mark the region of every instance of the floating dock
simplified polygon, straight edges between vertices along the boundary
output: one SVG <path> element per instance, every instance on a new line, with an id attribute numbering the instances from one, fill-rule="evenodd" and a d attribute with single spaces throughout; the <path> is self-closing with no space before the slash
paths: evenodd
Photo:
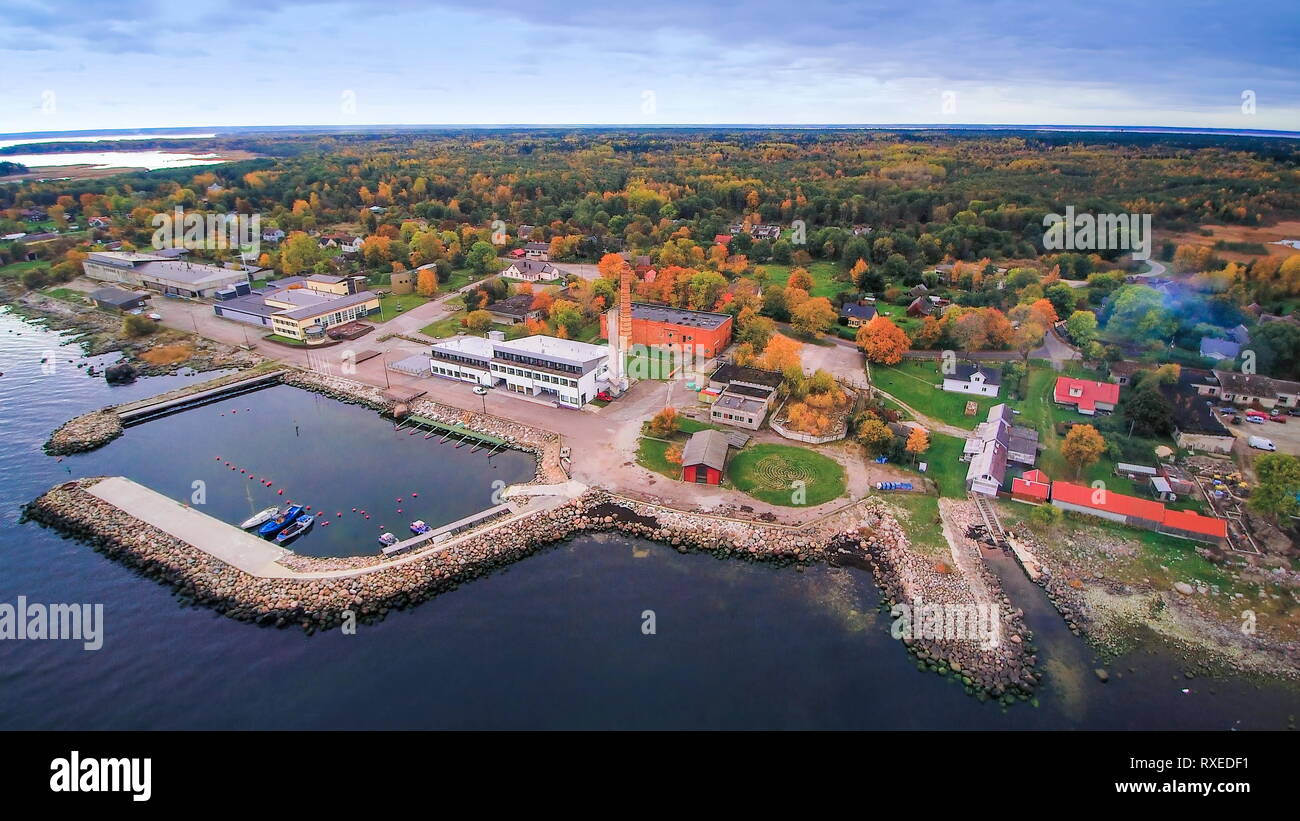
<path id="1" fill-rule="evenodd" d="M 285 371 L 281 370 L 271 372 L 201 391 L 166 400 L 130 405 L 117 409 L 117 413 L 124 427 L 130 426 L 192 408 L 212 403 L 227 398 L 251 392 L 280 383 Z"/>

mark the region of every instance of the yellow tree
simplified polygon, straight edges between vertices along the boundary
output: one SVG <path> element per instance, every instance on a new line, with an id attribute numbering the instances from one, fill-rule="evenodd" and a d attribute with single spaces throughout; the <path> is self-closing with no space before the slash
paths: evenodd
<path id="1" fill-rule="evenodd" d="M 836 319 L 836 313 L 827 298 L 820 297 L 806 300 L 792 311 L 791 326 L 798 332 L 810 338 L 829 329 Z"/>
<path id="2" fill-rule="evenodd" d="M 929 448 L 929 438 L 927 432 L 922 428 L 913 426 L 906 442 L 905 448 L 906 452 L 912 454 L 914 461 Z"/>
<path id="3" fill-rule="evenodd" d="M 416 288 L 419 295 L 427 297 L 431 297 L 438 292 L 438 281 L 435 269 L 427 268 L 419 271 Z"/>
<path id="4" fill-rule="evenodd" d="M 792 270 L 787 281 L 787 287 L 797 288 L 809 293 L 812 290 L 814 282 L 809 272 L 800 266 Z"/>
<path id="5" fill-rule="evenodd" d="M 1062 456 L 1076 469 L 1076 475 L 1080 474 L 1084 468 L 1098 461 L 1105 449 L 1106 445 L 1102 435 L 1091 425 L 1075 425 L 1070 430 L 1063 442 L 1061 448 Z"/>

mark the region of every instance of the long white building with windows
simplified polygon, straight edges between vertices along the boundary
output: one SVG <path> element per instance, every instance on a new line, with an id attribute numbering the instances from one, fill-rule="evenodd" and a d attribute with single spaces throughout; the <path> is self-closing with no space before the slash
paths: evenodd
<path id="1" fill-rule="evenodd" d="M 609 348 L 603 346 L 538 335 L 507 341 L 502 332 L 493 331 L 486 337 L 459 336 L 434 344 L 431 351 L 430 368 L 432 375 L 493 387 L 500 387 L 519 394 L 550 400 L 567 407 L 579 408 L 591 401 L 598 392 L 608 388 L 609 366 Z"/>

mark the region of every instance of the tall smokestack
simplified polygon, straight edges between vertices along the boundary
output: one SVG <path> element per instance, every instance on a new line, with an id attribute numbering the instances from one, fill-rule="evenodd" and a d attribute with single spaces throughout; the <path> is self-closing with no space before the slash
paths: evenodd
<path id="1" fill-rule="evenodd" d="M 619 350 L 624 357 L 632 349 L 632 322 L 631 285 L 633 274 L 630 264 L 625 262 L 620 273 L 619 294 L 619 319 L 618 324 Z M 624 369 L 620 368 L 621 383 L 619 387 L 625 390 L 628 386 L 628 381 Z"/>

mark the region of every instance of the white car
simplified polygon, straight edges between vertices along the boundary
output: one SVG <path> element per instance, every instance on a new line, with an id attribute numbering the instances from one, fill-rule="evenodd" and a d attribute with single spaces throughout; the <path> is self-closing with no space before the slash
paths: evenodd
<path id="1" fill-rule="evenodd" d="M 156 321 L 161 321 L 163 318 L 161 314 L 155 313 L 149 313 L 148 316 L 151 320 Z"/>
<path id="2" fill-rule="evenodd" d="M 1272 441 L 1266 438 L 1257 436 L 1250 436 L 1247 443 L 1253 448 L 1268 451 L 1276 451 L 1276 446 Z"/>
<path id="3" fill-rule="evenodd" d="M 488 388 L 482 385 L 478 385 L 473 388 L 473 392 L 477 395 L 482 396 L 488 394 Z"/>

